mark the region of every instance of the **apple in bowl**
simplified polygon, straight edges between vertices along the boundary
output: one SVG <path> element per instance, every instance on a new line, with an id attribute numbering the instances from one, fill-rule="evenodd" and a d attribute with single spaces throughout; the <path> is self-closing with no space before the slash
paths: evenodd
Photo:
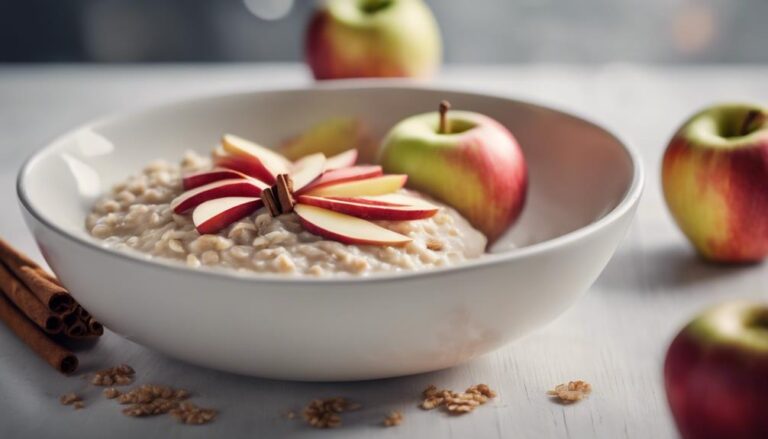
<path id="1" fill-rule="evenodd" d="M 669 143 L 663 159 L 662 182 L 667 204 L 678 225 L 703 257 L 712 261 L 736 263 L 761 261 L 768 253 L 768 109 L 757 105 L 741 104 L 729 104 L 711 107 L 696 114 L 681 127 Z"/>
<path id="2" fill-rule="evenodd" d="M 427 113 L 407 118 L 392 128 L 383 142 L 379 157 L 380 163 L 386 172 L 408 174 L 410 187 L 451 205 L 487 236 L 489 242 L 495 241 L 518 219 L 525 201 L 528 175 L 526 162 L 517 141 L 510 131 L 492 118 L 478 113 L 465 111 L 449 111 L 450 103 L 442 101 L 439 113 Z"/>
<path id="3" fill-rule="evenodd" d="M 665 384 L 669 404 L 682 437 L 686 439 L 760 439 L 768 437 L 768 332 L 768 303 L 733 302 L 717 306 L 699 315 L 678 334 L 668 349 L 664 369 Z"/>
<path id="4" fill-rule="evenodd" d="M 314 15 L 307 29 L 305 47 L 306 59 L 316 79 L 328 79 L 370 77 L 431 77 L 439 66 L 441 57 L 441 37 L 435 20 L 429 9 L 422 0 L 328 0 Z"/>

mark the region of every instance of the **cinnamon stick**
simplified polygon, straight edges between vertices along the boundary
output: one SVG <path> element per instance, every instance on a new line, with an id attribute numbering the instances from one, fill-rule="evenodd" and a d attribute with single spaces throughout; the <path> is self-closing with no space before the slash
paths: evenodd
<path id="1" fill-rule="evenodd" d="M 51 275 L 46 272 L 37 264 L 25 255 L 14 248 L 4 240 L 0 238 L 0 259 L 29 289 L 40 301 L 52 311 L 58 313 L 66 312 L 73 306 L 74 300 L 65 288 Z"/>
<path id="2" fill-rule="evenodd" d="M 63 325 L 62 318 L 50 311 L 22 282 L 15 278 L 11 272 L 0 262 L 0 291 L 3 291 L 10 301 L 15 304 L 18 309 L 39 327 L 49 334 L 54 334 L 62 331 Z"/>
<path id="3" fill-rule="evenodd" d="M 45 333 L 28 319 L 7 299 L 2 295 L 0 295 L 0 319 L 26 344 L 39 356 L 56 369 L 65 374 L 69 374 L 75 371 L 78 366 L 78 359 L 73 353 L 60 346 L 48 338 Z"/>

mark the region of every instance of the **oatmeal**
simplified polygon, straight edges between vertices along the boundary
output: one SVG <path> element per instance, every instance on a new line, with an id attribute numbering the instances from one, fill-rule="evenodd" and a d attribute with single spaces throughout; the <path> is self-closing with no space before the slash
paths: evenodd
<path id="1" fill-rule="evenodd" d="M 87 230 L 111 248 L 139 251 L 156 257 L 178 260 L 192 267 L 219 267 L 263 273 L 278 273 L 319 276 L 341 273 L 360 275 L 374 273 L 425 269 L 455 264 L 483 255 L 486 238 L 450 207 L 439 205 L 439 211 L 430 218 L 408 221 L 371 221 L 380 226 L 411 238 L 411 242 L 403 246 L 351 245 L 320 237 L 305 230 L 294 212 L 274 217 L 264 208 L 224 228 L 216 234 L 199 234 L 190 215 L 174 214 L 170 202 L 183 192 L 181 175 L 211 168 L 210 160 L 193 153 L 187 153 L 179 166 L 160 161 L 148 165 L 142 173 L 116 185 L 110 193 L 95 204 L 86 221 Z"/>

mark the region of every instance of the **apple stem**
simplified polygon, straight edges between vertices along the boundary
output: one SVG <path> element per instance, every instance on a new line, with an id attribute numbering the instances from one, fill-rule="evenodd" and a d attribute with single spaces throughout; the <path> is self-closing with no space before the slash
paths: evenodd
<path id="1" fill-rule="evenodd" d="M 739 133 L 740 137 L 749 134 L 755 122 L 761 122 L 766 118 L 766 114 L 759 110 L 750 110 L 747 114 L 742 123 Z"/>
<path id="2" fill-rule="evenodd" d="M 446 100 L 442 100 L 439 105 L 439 111 L 440 117 L 438 134 L 445 134 L 450 132 L 449 119 L 448 121 L 447 114 L 448 110 L 451 108 L 451 104 Z"/>

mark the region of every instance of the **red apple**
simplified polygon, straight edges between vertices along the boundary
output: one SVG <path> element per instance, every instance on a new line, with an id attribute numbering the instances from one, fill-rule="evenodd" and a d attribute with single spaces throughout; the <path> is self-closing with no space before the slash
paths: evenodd
<path id="1" fill-rule="evenodd" d="M 668 401 L 680 433 L 684 439 L 768 439 L 768 303 L 733 302 L 717 306 L 700 315 L 683 329 L 673 341 L 667 353 L 664 369 L 664 375 Z"/>
<path id="2" fill-rule="evenodd" d="M 351 181 L 367 179 L 382 175 L 382 170 L 380 166 L 356 166 L 336 169 L 325 172 L 317 179 L 310 184 L 304 187 L 304 192 L 308 192 L 323 187 Z"/>
<path id="3" fill-rule="evenodd" d="M 391 245 L 395 246 L 404 245 L 411 241 L 409 237 L 396 233 L 366 220 L 313 206 L 301 204 L 297 204 L 294 209 L 299 218 L 301 223 L 306 230 L 312 233 L 347 244 L 368 245 Z"/>
<path id="4" fill-rule="evenodd" d="M 419 203 L 415 205 L 398 205 L 382 203 L 366 203 L 364 198 L 357 198 L 339 199 L 302 195 L 297 199 L 298 203 L 319 207 L 341 213 L 369 220 L 395 220 L 399 221 L 423 219 L 433 216 L 439 209 L 435 206 L 431 206 L 424 203 Z"/>
<path id="5" fill-rule="evenodd" d="M 262 205 L 262 201 L 260 198 L 248 197 L 224 197 L 210 200 L 198 205 L 193 212 L 193 222 L 197 230 L 201 234 L 213 234 L 225 228 L 231 224 L 257 211 Z"/>
<path id="6" fill-rule="evenodd" d="M 221 167 L 215 167 L 215 168 L 208 170 L 187 174 L 182 179 L 184 190 L 190 190 L 214 182 L 227 179 L 245 179 L 249 176 L 235 170 Z"/>
<path id="7" fill-rule="evenodd" d="M 757 105 L 729 104 L 705 109 L 691 118 L 679 129 L 670 142 L 663 159 L 662 182 L 667 204 L 677 223 L 702 256 L 710 260 L 724 262 L 753 262 L 763 260 L 768 254 L 768 109 Z"/>
<path id="8" fill-rule="evenodd" d="M 489 117 L 477 113 L 462 111 L 448 111 L 449 105 L 441 102 L 441 112 L 418 115 L 405 119 L 392 128 L 383 143 L 379 158 L 385 172 L 408 174 L 409 186 L 448 204 L 457 210 L 476 228 L 483 232 L 491 243 L 500 236 L 519 218 L 525 201 L 527 186 L 527 167 L 521 150 L 512 134 L 502 125 Z"/>
<path id="9" fill-rule="evenodd" d="M 231 134 L 225 134 L 222 139 L 221 144 L 224 154 L 220 150 L 214 154 L 218 166 L 234 169 L 252 176 L 270 184 L 275 184 L 275 177 L 280 174 L 287 174 L 290 167 L 290 162 L 279 154 L 267 148 L 245 139 Z"/>
<path id="10" fill-rule="evenodd" d="M 351 197 L 377 195 L 388 194 L 397 191 L 403 187 L 407 180 L 408 175 L 395 175 L 384 175 L 351 181 L 342 182 L 320 187 L 312 187 L 305 191 L 303 194 L 327 197 Z"/>
<path id="11" fill-rule="evenodd" d="M 327 0 L 311 19 L 306 36 L 305 57 L 316 79 L 364 77 L 431 77 L 440 65 L 441 43 L 438 27 L 432 14 L 422 0 Z"/>
<path id="12" fill-rule="evenodd" d="M 255 179 L 248 178 L 246 179 L 232 179 L 216 181 L 185 192 L 180 195 L 171 202 L 171 207 L 176 214 L 181 214 L 186 212 L 209 200 L 225 197 L 258 197 L 266 186 L 265 184 Z"/>

